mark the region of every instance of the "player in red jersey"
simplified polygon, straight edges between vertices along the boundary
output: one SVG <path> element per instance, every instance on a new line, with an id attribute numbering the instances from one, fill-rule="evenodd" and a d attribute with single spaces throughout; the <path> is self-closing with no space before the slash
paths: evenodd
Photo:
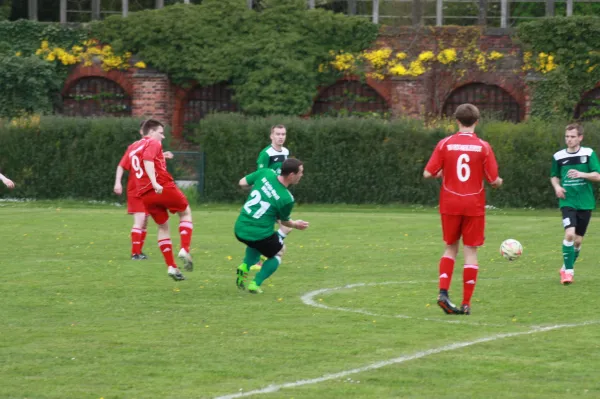
<path id="1" fill-rule="evenodd" d="M 476 283 L 478 271 L 477 248 L 484 244 L 485 214 L 485 179 L 494 188 L 500 187 L 504 181 L 498 176 L 498 166 L 493 150 L 489 143 L 477 137 L 474 131 L 480 116 L 479 110 L 473 104 L 461 104 L 454 113 L 460 131 L 439 142 L 426 166 L 423 174 L 425 178 L 442 178 L 439 205 L 444 240 L 446 244 L 445 250 L 439 264 L 439 293 L 437 304 L 448 314 L 470 314 L 471 308 L 470 302 Z M 463 240 L 464 253 L 463 286 L 463 300 L 461 309 L 450 301 L 448 292 L 450 285 L 461 236 Z"/>
<path id="2" fill-rule="evenodd" d="M 191 210 L 186 197 L 177 187 L 173 178 L 167 170 L 161 142 L 164 138 L 162 122 L 152 119 L 144 121 L 142 128 L 143 138 L 132 145 L 129 155 L 138 193 L 148 213 L 158 225 L 158 243 L 168 269 L 168 275 L 177 281 L 186 279 L 176 265 L 174 259 L 168 221 L 168 212 L 178 213 L 180 219 L 179 230 L 181 242 L 181 249 L 178 255 L 184 262 L 184 270 L 193 271 L 193 264 L 190 249 L 193 227 Z"/>
<path id="3" fill-rule="evenodd" d="M 131 260 L 143 260 L 148 258 L 142 251 L 147 232 L 147 226 L 148 214 L 142 201 L 138 195 L 134 177 L 130 176 L 127 183 L 127 210 L 128 214 L 132 214 L 134 219 L 131 231 L 131 241 L 132 245 L 131 256 Z M 116 170 L 115 182 L 113 191 L 118 195 L 123 194 L 122 179 L 125 170 L 131 173 L 131 160 L 129 154 L 135 143 L 127 148 Z M 169 151 L 163 153 L 166 159 L 173 159 L 173 154 Z M 142 133 L 142 122 L 140 125 L 140 136 Z"/>

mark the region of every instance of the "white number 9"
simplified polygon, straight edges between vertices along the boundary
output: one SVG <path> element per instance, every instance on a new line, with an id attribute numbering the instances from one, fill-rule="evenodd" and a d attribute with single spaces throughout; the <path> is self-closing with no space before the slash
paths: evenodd
<path id="1" fill-rule="evenodd" d="M 135 172 L 135 175 L 138 179 L 142 177 L 144 173 L 143 169 L 141 167 L 140 161 L 138 157 L 135 154 L 131 159 L 131 165 Z"/>
<path id="2" fill-rule="evenodd" d="M 470 168 L 468 164 L 470 160 L 468 154 L 461 154 L 458 159 L 457 162 L 457 174 L 458 178 L 461 182 L 465 182 L 469 179 L 470 175 Z"/>

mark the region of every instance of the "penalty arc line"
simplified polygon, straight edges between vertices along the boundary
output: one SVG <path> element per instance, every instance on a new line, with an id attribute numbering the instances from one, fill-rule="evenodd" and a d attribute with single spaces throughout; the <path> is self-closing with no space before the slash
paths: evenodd
<path id="1" fill-rule="evenodd" d="M 294 388 L 306 385 L 316 384 L 322 382 L 334 380 L 351 375 L 381 368 L 394 364 L 398 364 L 413 360 L 478 344 L 514 337 L 555 330 L 563 328 L 572 328 L 596 324 L 600 323 L 600 320 L 596 320 L 573 324 L 565 324 L 542 327 L 536 327 L 527 331 L 497 334 L 470 341 L 455 343 L 432 349 L 383 361 L 376 362 L 362 367 L 330 374 L 326 374 L 318 378 L 301 380 L 280 384 L 275 384 L 259 389 L 246 392 L 241 392 L 217 397 L 214 399 L 233 399 L 261 394 L 273 393 L 286 388 Z"/>

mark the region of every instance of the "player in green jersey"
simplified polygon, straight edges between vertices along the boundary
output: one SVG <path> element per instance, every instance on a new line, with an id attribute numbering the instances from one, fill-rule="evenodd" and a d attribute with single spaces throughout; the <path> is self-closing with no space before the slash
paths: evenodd
<path id="1" fill-rule="evenodd" d="M 560 270 L 561 284 L 567 285 L 573 283 L 574 269 L 574 264 L 581 250 L 582 241 L 596 204 L 592 182 L 600 182 L 600 163 L 594 150 L 580 145 L 583 138 L 583 127 L 578 124 L 571 124 L 566 127 L 565 138 L 567 148 L 557 152 L 553 156 L 551 176 L 551 183 L 559 200 L 559 204 L 562 214 L 562 221 L 565 231 L 562 248 L 564 264 Z"/>
<path id="2" fill-rule="evenodd" d="M 281 263 L 281 259 L 285 251 L 283 240 L 274 230 L 274 225 L 277 220 L 284 226 L 301 230 L 307 229 L 310 223 L 300 220 L 292 220 L 290 216 L 294 205 L 294 198 L 287 188 L 291 185 L 298 183 L 303 175 L 303 166 L 302 162 L 291 157 L 282 163 L 280 176 L 272 169 L 262 168 L 242 178 L 238 184 L 243 188 L 251 188 L 250 193 L 235 224 L 234 232 L 237 239 L 246 245 L 246 251 L 243 263 L 238 266 L 236 284 L 238 288 L 245 290 L 249 266 L 256 264 L 261 254 L 267 258 L 253 280 L 247 286 L 249 293 L 262 293 L 261 286 L 263 282 L 275 272 Z"/>

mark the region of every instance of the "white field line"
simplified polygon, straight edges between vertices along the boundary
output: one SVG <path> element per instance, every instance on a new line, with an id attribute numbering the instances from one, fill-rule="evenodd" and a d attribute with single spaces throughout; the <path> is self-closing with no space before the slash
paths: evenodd
<path id="1" fill-rule="evenodd" d="M 527 331 L 496 334 L 471 341 L 459 342 L 432 349 L 414 353 L 387 360 L 377 362 L 361 367 L 331 374 L 327 374 L 317 378 L 301 380 L 286 383 L 270 385 L 264 388 L 216 397 L 215 399 L 232 399 L 276 392 L 282 389 L 289 388 L 294 388 L 306 385 L 310 385 L 332 380 L 336 380 L 347 376 L 381 368 L 394 364 L 398 364 L 417 359 L 474 345 L 498 340 L 508 338 L 566 328 L 578 327 L 600 323 L 600 320 L 571 324 L 564 324 L 542 327 L 535 327 Z"/>

